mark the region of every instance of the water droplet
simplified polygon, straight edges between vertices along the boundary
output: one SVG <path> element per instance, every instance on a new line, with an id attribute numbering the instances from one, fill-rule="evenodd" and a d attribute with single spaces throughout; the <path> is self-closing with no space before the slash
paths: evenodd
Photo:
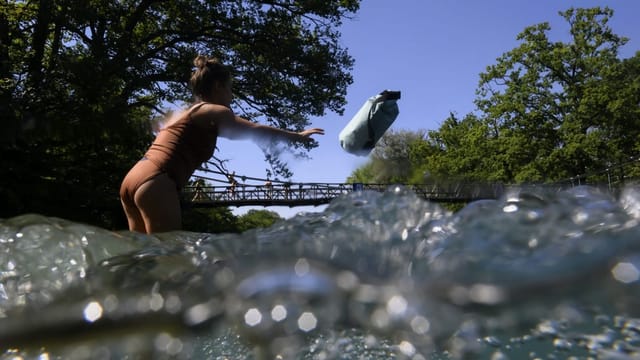
<path id="1" fill-rule="evenodd" d="M 637 281 L 640 277 L 640 272 L 633 263 L 626 262 L 620 262 L 613 267 L 611 271 L 614 278 L 620 282 L 627 284 Z"/>
<path id="2" fill-rule="evenodd" d="M 485 343 L 493 347 L 497 347 L 496 348 L 503 346 L 502 345 L 501 341 L 497 338 L 493 336 L 488 336 L 483 339 L 483 340 Z"/>
<path id="3" fill-rule="evenodd" d="M 186 311 L 185 316 L 185 322 L 189 325 L 193 326 L 194 325 L 200 324 L 210 319 L 213 314 L 211 305 L 207 303 L 202 303 L 191 307 Z"/>
<path id="4" fill-rule="evenodd" d="M 256 308 L 252 308 L 248 310 L 247 311 L 244 316 L 245 323 L 251 327 L 257 326 L 257 325 L 261 323 L 262 319 L 262 315 L 260 311 Z"/>
<path id="5" fill-rule="evenodd" d="M 387 310 L 390 315 L 396 316 L 400 316 L 404 314 L 407 309 L 408 304 L 405 298 L 400 295 L 393 295 L 387 303 Z"/>
<path id="6" fill-rule="evenodd" d="M 566 339 L 560 338 L 555 338 L 553 342 L 554 347 L 559 350 L 566 351 L 570 351 L 573 346 L 571 342 Z"/>
<path id="7" fill-rule="evenodd" d="M 88 303 L 83 312 L 85 320 L 89 322 L 94 322 L 101 318 L 103 313 L 103 309 L 101 305 L 97 302 L 93 301 L 93 302 Z"/>
<path id="8" fill-rule="evenodd" d="M 306 259 L 302 258 L 300 259 L 298 259 L 298 260 L 294 266 L 294 270 L 297 276 L 303 276 L 309 273 L 310 268 L 310 264 L 309 263 Z"/>
<path id="9" fill-rule="evenodd" d="M 411 320 L 410 325 L 413 331 L 417 334 L 421 335 L 425 334 L 429 331 L 430 327 L 430 323 L 428 319 L 422 316 L 416 316 Z"/>
<path id="10" fill-rule="evenodd" d="M 271 316 L 274 321 L 279 322 L 284 320 L 287 316 L 287 311 L 285 306 L 279 304 L 279 305 L 274 306 L 271 312 Z"/>
<path id="11" fill-rule="evenodd" d="M 301 330 L 305 332 L 309 332 L 313 330 L 317 327 L 318 322 L 316 317 L 313 313 L 309 312 L 305 312 L 301 314 L 301 315 L 298 319 L 298 326 Z"/>
<path id="12" fill-rule="evenodd" d="M 474 284 L 469 291 L 469 295 L 471 300 L 477 303 L 489 305 L 495 305 L 502 302 L 506 299 L 506 294 L 500 287 L 492 285 L 486 284 Z"/>
<path id="13" fill-rule="evenodd" d="M 409 356 L 411 357 L 415 355 L 416 351 L 416 350 L 415 346 L 410 342 L 405 340 L 399 343 L 398 347 L 399 351 L 404 355 Z"/>

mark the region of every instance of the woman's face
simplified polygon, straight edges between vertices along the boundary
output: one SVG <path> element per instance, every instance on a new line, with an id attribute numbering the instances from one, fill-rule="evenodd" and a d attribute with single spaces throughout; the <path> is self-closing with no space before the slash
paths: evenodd
<path id="1" fill-rule="evenodd" d="M 233 98 L 232 89 L 232 82 L 231 80 L 217 83 L 214 89 L 214 94 L 215 102 L 225 106 L 229 107 Z"/>

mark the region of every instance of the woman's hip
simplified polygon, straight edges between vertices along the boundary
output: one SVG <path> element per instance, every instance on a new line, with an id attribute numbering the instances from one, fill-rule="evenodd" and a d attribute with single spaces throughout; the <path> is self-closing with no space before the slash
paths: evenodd
<path id="1" fill-rule="evenodd" d="M 142 185 L 149 182 L 162 177 L 167 177 L 168 181 L 172 181 L 163 170 L 162 170 L 151 161 L 144 158 L 139 161 L 132 167 L 123 180 L 120 189 L 120 196 L 123 201 L 129 201 L 133 204 L 134 195 Z"/>

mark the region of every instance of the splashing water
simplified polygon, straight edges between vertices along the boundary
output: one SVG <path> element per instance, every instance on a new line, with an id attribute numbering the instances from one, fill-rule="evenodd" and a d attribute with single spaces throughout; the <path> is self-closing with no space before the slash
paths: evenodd
<path id="1" fill-rule="evenodd" d="M 108 231 L 55 218 L 27 215 L 0 221 L 0 359 L 29 358 L 91 359 L 100 358 L 275 359 L 557 359 L 561 358 L 640 359 L 639 281 L 640 277 L 640 188 L 628 185 L 617 197 L 589 186 L 556 192 L 543 188 L 511 188 L 501 199 L 477 201 L 452 214 L 403 188 L 393 186 L 383 193 L 359 191 L 335 200 L 321 213 L 300 214 L 266 229 L 219 235 L 182 232 L 148 235 Z"/>

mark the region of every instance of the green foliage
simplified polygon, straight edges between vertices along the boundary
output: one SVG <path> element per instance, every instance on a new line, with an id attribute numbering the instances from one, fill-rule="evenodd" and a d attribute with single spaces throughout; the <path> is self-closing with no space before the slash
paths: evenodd
<path id="1" fill-rule="evenodd" d="M 209 233 L 236 233 L 240 232 L 239 222 L 237 217 L 233 214 L 229 208 L 223 207 L 216 207 L 214 208 L 184 208 L 182 214 L 183 230 L 187 231 Z"/>
<path id="2" fill-rule="evenodd" d="M 620 68 L 626 63 L 618 59 L 618 49 L 628 40 L 614 34 L 607 24 L 614 11 L 607 8 L 572 9 L 559 13 L 570 25 L 571 42 L 551 42 L 548 36 L 549 25 L 545 23 L 526 28 L 518 37 L 522 44 L 498 58 L 498 64 L 487 67 L 487 72 L 481 74 L 476 104 L 484 116 L 483 121 L 489 127 L 490 141 L 496 140 L 495 154 L 485 154 L 495 159 L 503 158 L 502 180 L 508 182 L 553 181 L 590 173 L 625 160 L 619 155 L 637 156 L 638 152 L 628 145 L 636 141 L 639 128 L 637 124 L 637 104 L 635 112 L 629 107 L 610 112 L 612 102 L 638 102 L 638 94 L 629 89 L 629 84 L 637 81 L 630 72 L 620 77 Z M 610 87 L 627 89 L 616 93 L 607 93 Z M 612 121 L 621 116 L 625 117 L 630 123 Z M 615 98 L 622 95 L 627 99 Z"/>
<path id="3" fill-rule="evenodd" d="M 118 187 L 126 171 L 142 154 L 152 140 L 151 119 L 161 116 L 167 103 L 188 102 L 191 96 L 187 84 L 196 54 L 217 56 L 234 69 L 236 107 L 253 119 L 296 130 L 307 127 L 310 117 L 323 115 L 326 110 L 342 113 L 353 60 L 339 44 L 340 33 L 336 30 L 344 19 L 359 9 L 359 0 L 295 1 L 193 1 L 189 0 L 143 1 L 76 1 L 4 1 L 0 7 L 0 111 L 3 115 L 3 131 L 0 135 L 0 200 L 4 205 L 0 216 L 5 217 L 27 212 L 36 212 L 113 228 L 125 227 L 118 199 Z M 275 162 L 276 167 L 286 172 L 286 164 Z M 295 150 L 304 154 L 309 147 Z"/>
<path id="4" fill-rule="evenodd" d="M 227 207 L 205 208 L 186 208 L 183 210 L 183 229 L 187 231 L 211 233 L 241 233 L 251 229 L 260 228 L 268 228 L 280 220 L 284 220 L 275 212 L 266 210 L 250 210 L 246 213 L 236 217 Z"/>
<path id="5" fill-rule="evenodd" d="M 238 217 L 238 226 L 240 233 L 250 229 L 259 228 L 267 228 L 273 225 L 278 221 L 283 220 L 278 213 L 272 211 L 266 210 L 257 210 L 253 209 Z"/>
<path id="6" fill-rule="evenodd" d="M 388 130 L 378 142 L 370 155 L 367 163 L 355 171 L 346 181 L 351 182 L 374 183 L 386 184 L 387 183 L 406 183 L 412 175 L 411 170 L 419 164 L 413 162 L 417 161 L 415 152 L 419 146 L 423 143 L 425 136 L 423 132 L 400 131 Z"/>
<path id="7" fill-rule="evenodd" d="M 492 152 L 492 148 L 496 146 L 495 142 L 490 140 L 489 128 L 483 122 L 474 115 L 470 114 L 460 120 L 452 113 L 443 123 L 438 131 L 429 131 L 429 141 L 436 150 L 423 159 L 423 166 L 427 168 L 431 180 L 440 183 L 450 181 L 468 181 L 495 180 L 500 174 L 493 162 L 485 155 Z"/>

